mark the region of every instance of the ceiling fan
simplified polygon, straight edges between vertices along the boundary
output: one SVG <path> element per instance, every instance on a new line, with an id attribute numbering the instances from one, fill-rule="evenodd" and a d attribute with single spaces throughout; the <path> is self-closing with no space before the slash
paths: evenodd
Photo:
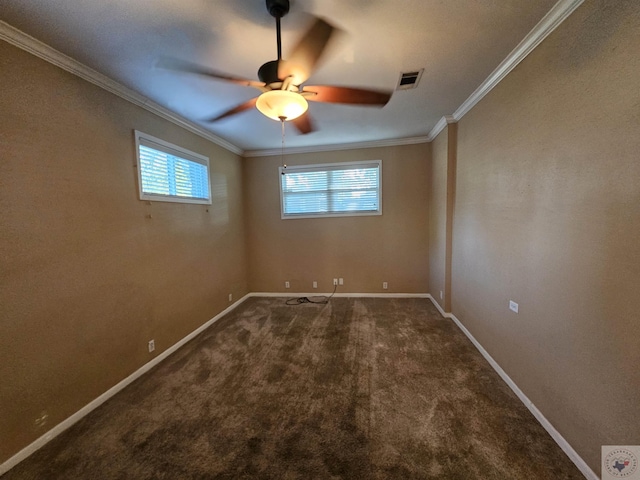
<path id="1" fill-rule="evenodd" d="M 307 112 L 308 106 L 307 100 L 318 102 L 346 104 L 384 106 L 391 97 L 391 91 L 386 91 L 326 85 L 303 86 L 316 67 L 336 28 L 323 19 L 317 18 L 292 51 L 288 59 L 282 59 L 281 36 L 281 19 L 289 12 L 290 0 L 266 0 L 267 11 L 276 19 L 277 47 L 277 58 L 262 65 L 258 71 L 258 81 L 238 77 L 175 59 L 162 59 L 157 65 L 162 68 L 199 74 L 227 82 L 257 88 L 262 94 L 207 120 L 213 122 L 231 116 L 255 107 L 267 117 L 283 122 L 290 120 L 300 133 L 305 134 L 314 131 L 313 124 Z"/>

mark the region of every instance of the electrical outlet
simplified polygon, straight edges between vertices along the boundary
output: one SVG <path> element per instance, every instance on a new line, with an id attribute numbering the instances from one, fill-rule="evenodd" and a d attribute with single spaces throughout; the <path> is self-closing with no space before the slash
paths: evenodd
<path id="1" fill-rule="evenodd" d="M 148 349 L 149 353 L 153 352 L 155 349 L 155 342 L 153 339 L 148 342 Z"/>
<path id="2" fill-rule="evenodd" d="M 515 302 L 511 300 L 509 302 L 509 309 L 516 313 L 518 313 L 519 307 L 518 303 Z"/>
<path id="3" fill-rule="evenodd" d="M 316 289 L 317 289 L 318 285 L 317 286 L 317 281 L 313 281 L 313 288 Z"/>
<path id="4" fill-rule="evenodd" d="M 285 281 L 285 288 L 288 289 L 290 288 L 290 283 L 289 281 Z"/>
<path id="5" fill-rule="evenodd" d="M 382 284 L 382 288 L 384 289 L 388 289 L 388 282 L 383 282 Z"/>
<path id="6" fill-rule="evenodd" d="M 440 291 L 440 298 L 442 301 L 443 297 L 443 291 Z"/>
<path id="7" fill-rule="evenodd" d="M 231 292 L 228 296 L 228 300 L 230 303 L 233 299 L 233 296 Z"/>
<path id="8" fill-rule="evenodd" d="M 338 285 L 338 280 L 339 279 L 335 278 L 333 280 L 333 285 L 336 286 Z"/>
<path id="9" fill-rule="evenodd" d="M 339 278 L 339 285 L 344 285 L 344 280 L 343 278 Z"/>

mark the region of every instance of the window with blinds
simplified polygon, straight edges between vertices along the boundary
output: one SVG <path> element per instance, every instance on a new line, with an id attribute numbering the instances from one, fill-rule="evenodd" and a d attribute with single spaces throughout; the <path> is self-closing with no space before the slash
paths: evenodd
<path id="1" fill-rule="evenodd" d="M 211 204 L 211 194 L 209 174 L 209 159 L 203 156 L 135 130 L 136 145 L 138 160 L 138 172 L 140 199 L 145 200 L 203 204 Z"/>
<path id="2" fill-rule="evenodd" d="M 381 160 L 347 163 L 280 167 L 281 205 L 281 215 L 283 219 L 297 218 L 364 215 L 381 215 Z"/>

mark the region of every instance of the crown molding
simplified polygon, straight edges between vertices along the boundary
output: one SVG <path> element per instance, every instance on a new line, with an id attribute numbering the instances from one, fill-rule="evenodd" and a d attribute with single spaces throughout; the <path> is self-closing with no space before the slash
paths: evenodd
<path id="1" fill-rule="evenodd" d="M 142 108 L 214 143 L 238 155 L 242 155 L 243 150 L 206 130 L 194 123 L 180 116 L 160 105 L 77 61 L 19 30 L 3 21 L 0 21 L 0 39 L 5 41 L 89 82 Z"/>
<path id="2" fill-rule="evenodd" d="M 452 115 L 457 122 L 468 112 L 497 85 L 531 52 L 550 34 L 577 8 L 582 4 L 584 0 L 559 0 L 553 7 L 539 22 L 531 31 L 472 94 L 468 99 L 464 101 Z"/>
<path id="3" fill-rule="evenodd" d="M 439 134 L 448 124 L 457 123 L 457 121 L 454 116 L 450 115 L 445 115 L 439 120 L 430 132 L 427 137 L 429 142 L 433 141 Z"/>
<path id="4" fill-rule="evenodd" d="M 458 108 L 453 114 L 442 117 L 426 136 L 344 144 L 321 145 L 286 149 L 286 154 L 293 154 L 417 144 L 432 142 L 447 124 L 457 122 L 496 86 L 532 51 L 570 15 L 582 4 L 584 0 L 559 0 L 531 31 L 488 77 Z M 45 60 L 163 118 L 236 154 L 246 157 L 273 156 L 283 154 L 281 149 L 252 150 L 244 151 L 240 148 L 152 101 L 54 49 L 0 20 L 0 38 L 11 44 Z"/>
<path id="5" fill-rule="evenodd" d="M 446 126 L 448 122 L 447 123 L 446 119 L 444 115 L 434 126 L 428 135 L 429 142 L 433 141 L 442 131 Z"/>
<path id="6" fill-rule="evenodd" d="M 418 137 L 412 137 L 351 143 L 312 146 L 287 148 L 283 151 L 285 155 L 293 154 L 308 153 L 342 150 L 347 150 L 385 147 L 394 146 L 411 145 L 426 143 L 430 141 L 427 136 L 420 136 Z M 247 158 L 251 157 L 274 156 L 282 154 L 282 149 L 278 148 L 276 149 L 254 150 L 245 151 L 243 156 Z"/>
<path id="7" fill-rule="evenodd" d="M 93 84 L 153 113 L 238 155 L 249 157 L 282 155 L 281 149 L 274 149 L 245 151 L 233 144 L 215 135 L 192 122 L 98 72 L 90 68 L 44 43 L 0 20 L 0 40 L 3 40 Z M 343 144 L 322 145 L 287 149 L 286 154 L 329 151 L 404 145 L 428 143 L 428 136 Z"/>

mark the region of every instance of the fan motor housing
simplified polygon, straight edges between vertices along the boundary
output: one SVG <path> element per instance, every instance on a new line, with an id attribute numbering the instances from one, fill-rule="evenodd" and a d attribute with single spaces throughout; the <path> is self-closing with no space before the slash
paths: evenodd
<path id="1" fill-rule="evenodd" d="M 278 78 L 278 60 L 274 60 L 268 62 L 264 64 L 259 68 L 258 75 L 259 79 L 266 84 L 269 85 L 276 82 L 282 82 L 282 80 Z"/>
<path id="2" fill-rule="evenodd" d="M 289 0 L 266 0 L 267 9 L 272 16 L 276 18 L 281 18 L 285 16 L 289 12 L 290 4 Z"/>

